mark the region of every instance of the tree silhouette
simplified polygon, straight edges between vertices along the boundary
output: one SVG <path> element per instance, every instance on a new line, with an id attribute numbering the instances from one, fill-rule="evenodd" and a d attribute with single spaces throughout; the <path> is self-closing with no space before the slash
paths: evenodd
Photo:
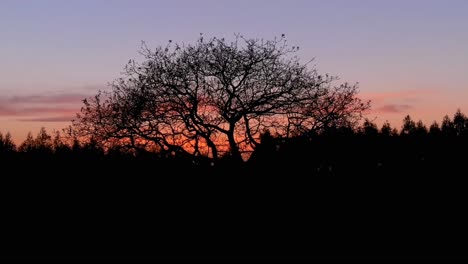
<path id="1" fill-rule="evenodd" d="M 18 150 L 21 152 L 29 152 L 35 149 L 35 145 L 34 139 L 31 132 L 28 132 L 26 139 L 20 144 Z"/>
<path id="2" fill-rule="evenodd" d="M 427 134 L 428 132 L 428 130 L 424 123 L 423 124 L 422 120 L 418 120 L 420 121 L 416 122 L 415 129 L 415 134 L 416 132 L 418 136 L 423 136 Z"/>
<path id="3" fill-rule="evenodd" d="M 403 120 L 403 123 L 402 128 L 400 134 L 403 135 L 411 135 L 415 133 L 416 131 L 416 124 L 411 118 L 408 114 Z"/>
<path id="4" fill-rule="evenodd" d="M 444 135 L 448 136 L 452 136 L 456 135 L 456 131 L 454 125 L 454 124 L 448 115 L 445 115 L 443 118 L 441 126 L 441 130 Z"/>
<path id="5" fill-rule="evenodd" d="M 251 254 L 238 248 L 239 243 L 246 243 L 260 255 L 269 252 L 280 255 L 322 255 L 328 251 L 330 256 L 349 255 L 365 248 L 377 255 L 424 255 L 425 251 L 435 256 L 450 256 L 466 252 L 466 243 L 461 245 L 448 234 L 466 234 L 466 218 L 458 208 L 463 208 L 465 188 L 467 183 L 464 163 L 467 156 L 463 150 L 468 147 L 468 136 L 455 133 L 458 127 L 463 131 L 464 114 L 457 110 L 452 120 L 447 115 L 442 123 L 433 122 L 428 136 L 425 124 L 406 115 L 401 134 L 386 121 L 377 134 L 374 122 L 365 119 L 359 127 L 332 126 L 319 133 L 311 133 L 286 139 L 280 134 L 266 130 L 260 134 L 260 144 L 247 162 L 234 164 L 229 161 L 230 153 L 222 153 L 215 167 L 211 158 L 183 159 L 151 152 L 127 152 L 125 146 L 109 142 L 107 151 L 103 150 L 101 142 L 92 137 L 86 142 L 80 142 L 78 138 L 68 138 L 55 131 L 50 137 L 43 128 L 34 138 L 31 132 L 18 149 L 5 154 L 1 149 L 12 149 L 11 136 L 0 134 L 0 162 L 3 168 L 2 183 L 6 186 L 4 196 L 17 197 L 4 205 L 15 209 L 5 211 L 8 229 L 1 233 L 6 246 L 0 250 L 10 256 L 16 248 L 18 256 L 46 254 L 52 248 L 64 255 L 170 256 L 194 255 L 208 249 L 225 256 Z M 52 238 L 50 243 L 39 243 L 43 237 Z M 302 237 L 315 243 L 304 245 Z M 405 244 L 400 248 L 394 248 L 396 242 Z M 354 215 L 342 222 L 343 215 Z M 41 215 L 31 221 L 30 215 Z M 72 174 L 62 168 L 72 168 Z M 313 208 L 313 214 L 303 208 Z M 36 243 L 21 243 L 27 239 Z M 419 252 L 409 254 L 404 249 Z M 404 241 L 408 233 L 412 238 Z M 347 243 L 337 244 L 338 239 Z"/>
<path id="6" fill-rule="evenodd" d="M 373 136 L 377 135 L 379 131 L 378 130 L 377 125 L 368 119 L 365 119 L 362 130 L 363 134 L 367 136 Z"/>
<path id="7" fill-rule="evenodd" d="M 11 153 L 15 151 L 16 150 L 16 146 L 13 141 L 9 132 L 6 133 L 5 136 L 0 132 L 0 153 Z"/>
<path id="8" fill-rule="evenodd" d="M 52 152 L 53 146 L 52 137 L 49 135 L 44 127 L 42 127 L 39 131 L 36 137 L 35 142 L 35 146 L 36 150 L 44 152 Z"/>
<path id="9" fill-rule="evenodd" d="M 337 126 L 354 126 L 370 104 L 357 98 L 358 89 L 357 85 L 344 84 L 334 85 L 335 77 L 319 74 L 315 68 L 309 69 L 307 63 L 301 63 L 298 57 L 292 55 L 300 48 L 287 46 L 284 36 L 271 40 L 247 39 L 237 34 L 232 42 L 216 38 L 205 40 L 202 35 L 194 45 L 178 45 L 171 42 L 165 47 L 149 48 L 144 44 L 141 51 L 145 61 L 141 63 L 130 60 L 126 66 L 124 76 L 113 83 L 111 92 L 99 92 L 94 98 L 84 101 L 84 106 L 73 123 L 75 133 L 82 138 L 91 136 L 102 142 L 115 142 L 137 150 L 152 148 L 171 153 L 210 157 L 216 159 L 224 152 L 228 152 L 235 160 L 242 161 L 244 153 L 251 153 L 260 143 L 261 132 L 268 130 L 285 138 Z"/>
<path id="10" fill-rule="evenodd" d="M 21 152 L 26 152 L 40 154 L 53 154 L 54 150 L 54 144 L 55 142 L 53 141 L 51 136 L 49 135 L 44 127 L 41 127 L 35 139 L 32 135 L 31 132 L 28 133 L 26 138 L 20 145 L 18 149 Z"/>
<path id="11" fill-rule="evenodd" d="M 381 128 L 380 133 L 381 135 L 388 136 L 394 136 L 398 135 L 398 132 L 396 128 L 392 128 L 390 123 L 387 121 L 385 121 Z"/>
<path id="12" fill-rule="evenodd" d="M 441 129 L 439 125 L 435 120 L 430 126 L 429 131 L 430 134 L 432 135 L 439 136 L 441 132 Z"/>
<path id="13" fill-rule="evenodd" d="M 456 113 L 454 115 L 453 122 L 453 126 L 455 131 L 457 135 L 460 135 L 466 133 L 467 127 L 466 125 L 467 123 L 468 118 L 462 113 L 460 109 L 457 109 Z"/>

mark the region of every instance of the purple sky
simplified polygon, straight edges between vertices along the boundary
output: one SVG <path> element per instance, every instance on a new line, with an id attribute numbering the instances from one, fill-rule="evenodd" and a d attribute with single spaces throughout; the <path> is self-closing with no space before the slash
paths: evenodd
<path id="1" fill-rule="evenodd" d="M 300 45 L 299 55 L 304 61 L 314 58 L 319 72 L 339 76 L 342 81 L 359 82 L 362 97 L 373 99 L 373 110 L 368 117 L 380 124 L 387 119 L 398 128 L 405 114 L 429 124 L 434 120 L 440 121 L 445 114 L 453 115 L 457 108 L 468 114 L 468 30 L 468 0 L 386 0 L 350 0 L 262 1 L 258 0 L 214 1 L 192 0 L 183 1 L 109 0 L 0 0 L 0 132 L 10 131 L 17 141 L 24 139 L 28 131 L 36 133 L 42 125 L 49 131 L 67 126 L 81 105 L 80 98 L 94 94 L 120 75 L 125 64 L 130 59 L 139 59 L 138 52 L 142 39 L 151 47 L 166 44 L 169 39 L 178 42 L 194 42 L 202 32 L 207 37 L 219 37 L 232 38 L 235 32 L 250 37 L 270 39 L 285 33 L 290 45 Z"/>

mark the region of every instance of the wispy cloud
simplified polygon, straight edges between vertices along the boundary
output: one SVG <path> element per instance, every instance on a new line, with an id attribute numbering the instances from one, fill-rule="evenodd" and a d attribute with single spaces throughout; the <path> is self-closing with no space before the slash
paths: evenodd
<path id="1" fill-rule="evenodd" d="M 74 117 L 76 116 L 68 116 L 69 115 L 65 116 L 47 117 L 40 118 L 42 117 L 36 118 L 34 118 L 18 119 L 18 121 L 27 122 L 68 122 L 76 118 Z"/>
<path id="2" fill-rule="evenodd" d="M 418 98 L 423 97 L 436 93 L 436 91 L 432 89 L 410 89 L 408 90 L 403 90 L 387 92 L 372 92 L 362 93 L 359 95 L 363 98 L 371 100 L 375 104 L 380 104 L 389 101 L 394 101 L 396 100 L 401 101 L 410 102 L 418 100 Z"/>
<path id="3" fill-rule="evenodd" d="M 71 113 L 75 113 L 81 108 L 77 107 L 66 106 L 68 107 L 58 107 L 40 106 L 36 106 L 32 107 L 30 106 L 18 107 L 6 105 L 0 105 L 0 116 L 25 116 L 49 114 L 58 114 Z"/>
<path id="4" fill-rule="evenodd" d="M 403 104 L 387 104 L 385 105 L 384 105 L 375 109 L 374 112 L 387 113 L 402 113 L 413 108 L 411 105 Z"/>
<path id="5" fill-rule="evenodd" d="M 409 89 L 407 90 L 400 90 L 388 92 L 382 92 L 362 93 L 360 96 L 364 99 L 371 100 L 372 107 L 371 111 L 372 113 L 387 114 L 405 113 L 414 109 L 418 105 L 422 98 L 427 98 L 427 96 L 436 93 L 437 91 L 430 89 Z"/>
<path id="6" fill-rule="evenodd" d="M 38 95 L 24 95 L 4 96 L 0 96 L 0 117 L 12 117 L 19 121 L 44 122 L 55 122 L 70 121 L 81 108 L 83 99 L 88 97 L 91 95 L 84 93 L 63 93 L 44 94 Z"/>
<path id="7" fill-rule="evenodd" d="M 87 96 L 83 94 L 78 94 L 70 93 L 70 94 L 46 95 L 34 95 L 18 96 L 14 96 L 0 99 L 1 101 L 12 104 L 27 103 L 50 103 L 59 104 L 80 103 Z"/>

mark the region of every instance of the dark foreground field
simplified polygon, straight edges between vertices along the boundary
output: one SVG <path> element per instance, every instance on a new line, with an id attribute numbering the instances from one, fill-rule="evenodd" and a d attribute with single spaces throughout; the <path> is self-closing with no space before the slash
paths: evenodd
<path id="1" fill-rule="evenodd" d="M 451 170 L 444 177 L 414 174 L 410 177 L 374 170 L 361 174 L 347 174 L 311 175 L 305 170 L 285 167 L 272 171 L 262 166 L 238 168 L 199 168 L 168 163 L 143 166 L 136 162 L 119 162 L 120 166 L 104 162 L 91 162 L 79 166 L 71 163 L 59 164 L 51 162 L 38 164 L 30 163 L 19 166 L 16 171 L 2 173 L 2 236 L 1 259 L 29 260 L 46 259 L 71 260 L 99 259 L 140 260 L 188 260 L 201 259 L 222 260 L 263 259 L 286 260 L 348 260 L 352 259 L 389 260 L 407 259 L 468 260 L 466 201 L 466 182 L 461 171 Z"/>

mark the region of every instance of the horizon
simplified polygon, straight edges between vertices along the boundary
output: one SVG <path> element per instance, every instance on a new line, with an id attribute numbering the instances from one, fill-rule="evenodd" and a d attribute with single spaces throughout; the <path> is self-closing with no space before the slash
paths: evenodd
<path id="1" fill-rule="evenodd" d="M 224 37 L 229 40 L 238 32 L 248 38 L 271 39 L 285 33 L 289 46 L 299 46 L 298 56 L 304 61 L 312 60 L 319 73 L 340 77 L 339 82 L 359 83 L 359 98 L 371 100 L 371 111 L 365 116 L 379 125 L 388 120 L 393 127 L 400 129 L 403 118 L 409 114 L 414 121 L 421 120 L 428 126 L 434 121 L 441 122 L 444 115 L 453 116 L 457 109 L 468 113 L 468 77 L 464 72 L 468 67 L 468 36 L 463 32 L 468 20 L 464 12 L 468 7 L 468 2 L 459 0 L 445 1 L 345 1 L 341 0 L 327 1 L 223 1 L 111 1 L 71 1 L 63 2 L 55 0 L 37 2 L 2 0 L 0 4 L 0 22 L 4 40 L 0 45 L 0 54 L 4 60 L 0 66 L 3 76 L 0 80 L 0 133 L 11 133 L 16 144 L 25 139 L 29 131 L 35 136 L 42 126 L 49 132 L 65 128 L 82 106 L 82 99 L 96 94 L 99 89 L 107 89 L 107 84 L 120 77 L 126 62 L 130 59 L 138 60 L 141 41 L 145 41 L 150 48 L 166 45 L 169 40 L 178 43 L 194 43 L 201 32 L 207 37 Z"/>

